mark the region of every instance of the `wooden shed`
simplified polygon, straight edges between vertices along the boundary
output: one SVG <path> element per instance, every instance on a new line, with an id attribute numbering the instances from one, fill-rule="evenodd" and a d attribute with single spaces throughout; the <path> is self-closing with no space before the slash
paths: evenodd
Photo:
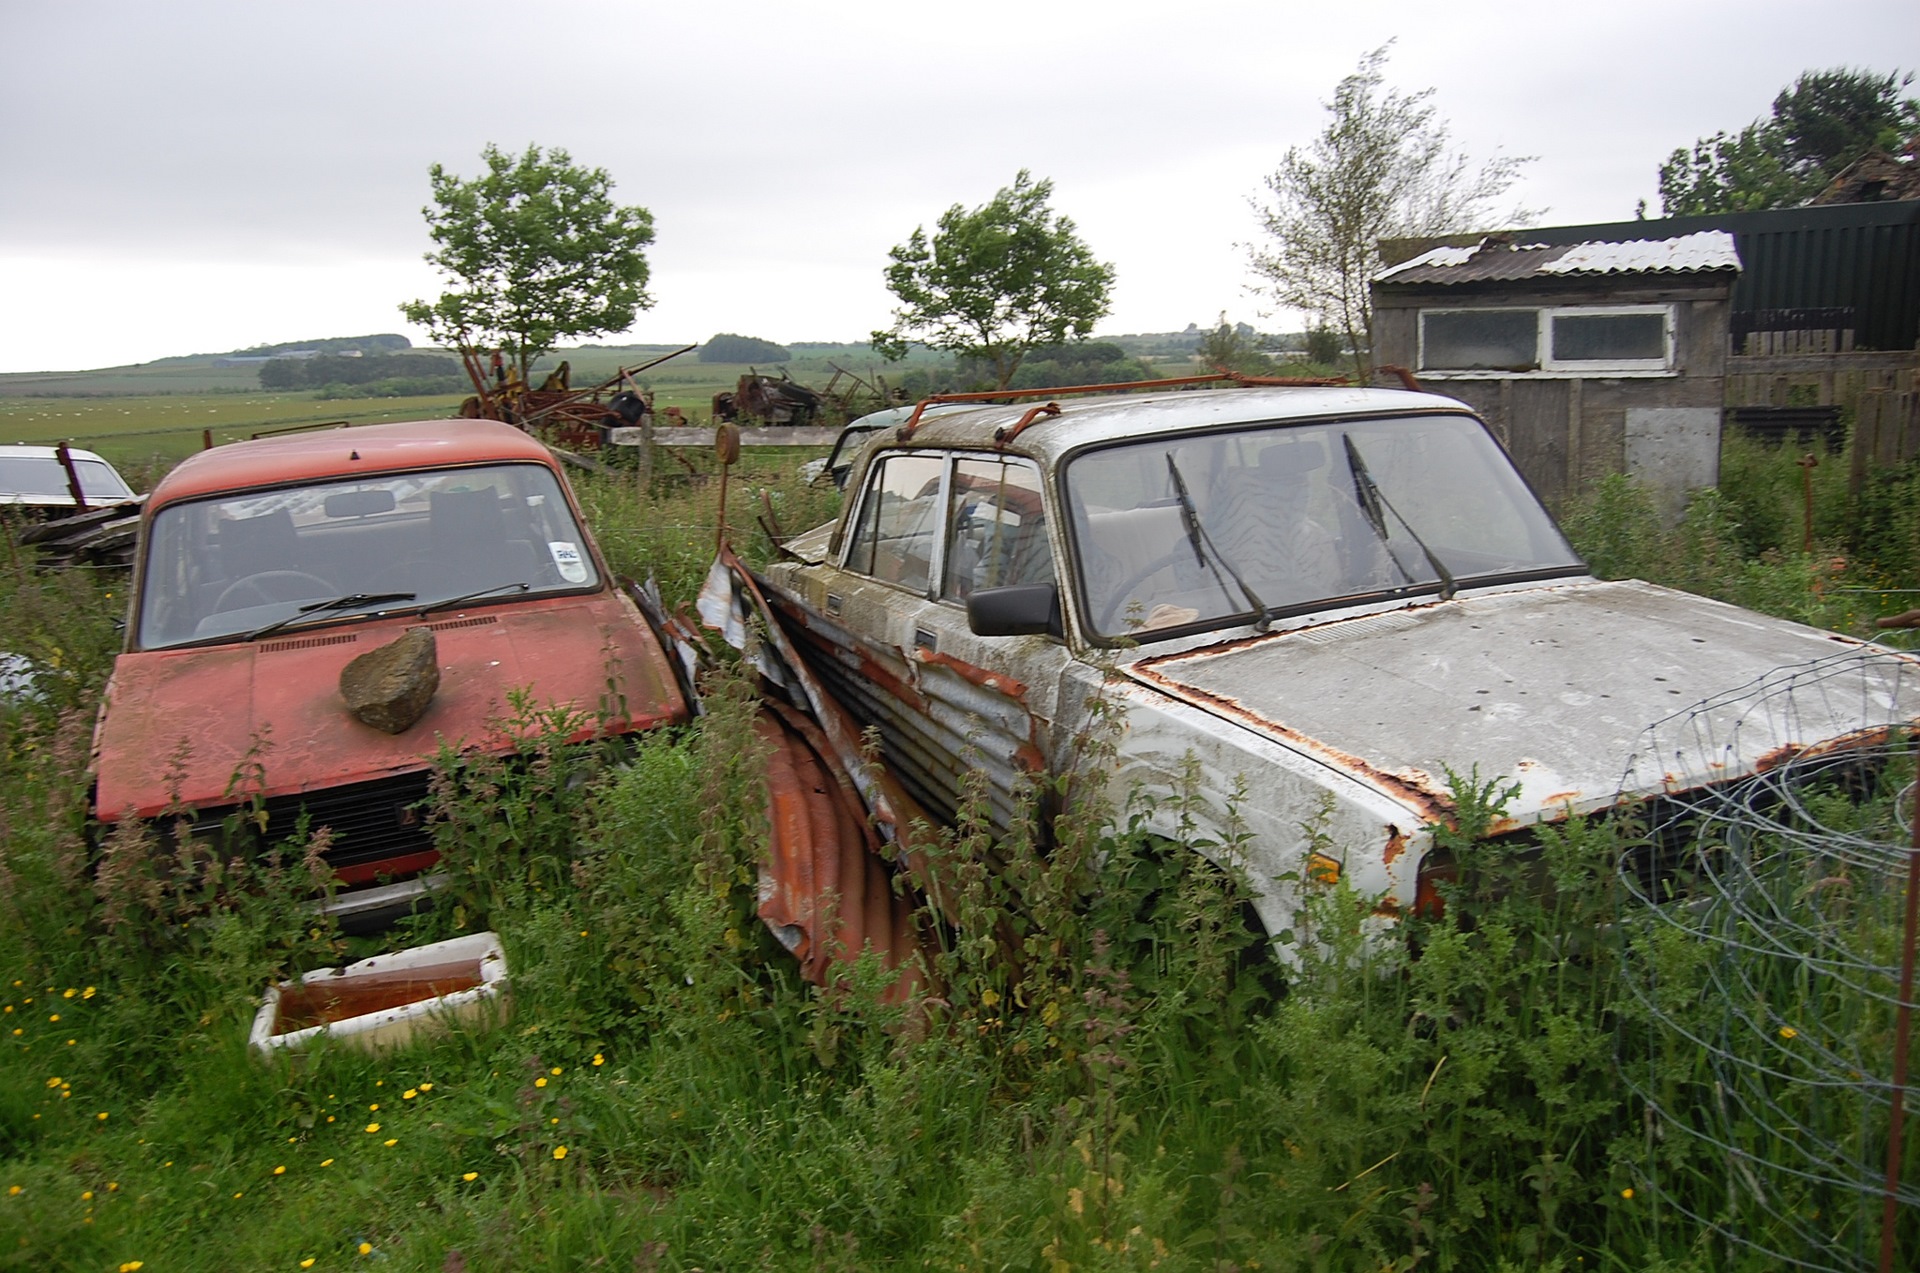
<path id="1" fill-rule="evenodd" d="M 1604 475 L 1627 472 L 1654 489 L 1670 514 L 1678 515 L 1689 490 L 1716 483 L 1729 342 L 1730 297 L 1741 266 L 1731 233 L 1712 230 L 1661 240 L 1599 240 L 1553 245 L 1529 242 L 1524 231 L 1488 236 L 1473 246 L 1439 246 L 1385 270 L 1373 282 L 1375 362 L 1410 367 L 1428 388 L 1465 400 L 1487 418 L 1529 480 L 1555 506 Z"/>

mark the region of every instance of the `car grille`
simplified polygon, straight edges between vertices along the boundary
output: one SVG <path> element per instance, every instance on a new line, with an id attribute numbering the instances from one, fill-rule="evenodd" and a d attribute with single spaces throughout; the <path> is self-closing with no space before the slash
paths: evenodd
<path id="1" fill-rule="evenodd" d="M 267 816 L 265 832 L 254 832 L 251 820 L 241 824 L 252 843 L 246 846 L 228 844 L 229 852 L 281 841 L 295 834 L 304 813 L 309 832 L 325 827 L 332 831 L 332 846 L 323 858 L 335 869 L 371 879 L 368 871 L 382 863 L 433 852 L 433 839 L 423 805 L 428 793 L 429 774 L 423 770 L 377 780 L 311 792 L 269 798 L 264 805 Z M 242 806 L 230 806 L 197 812 L 191 827 L 196 838 L 218 843 L 226 839 L 226 823 Z M 393 874 L 408 874 L 422 865 L 418 861 L 397 867 Z M 169 830 L 168 819 L 158 823 L 164 836 Z"/>

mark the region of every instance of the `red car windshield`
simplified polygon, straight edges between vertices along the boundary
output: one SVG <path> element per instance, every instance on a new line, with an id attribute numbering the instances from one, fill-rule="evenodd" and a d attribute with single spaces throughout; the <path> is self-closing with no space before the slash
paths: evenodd
<path id="1" fill-rule="evenodd" d="M 595 562 L 557 480 L 549 469 L 533 464 L 505 465 L 398 473 L 183 502 L 160 509 L 151 522 L 136 628 L 138 647 L 146 649 L 240 638 L 261 630 L 344 618 L 382 608 L 418 607 L 498 589 L 500 597 L 592 590 L 601 584 Z"/>

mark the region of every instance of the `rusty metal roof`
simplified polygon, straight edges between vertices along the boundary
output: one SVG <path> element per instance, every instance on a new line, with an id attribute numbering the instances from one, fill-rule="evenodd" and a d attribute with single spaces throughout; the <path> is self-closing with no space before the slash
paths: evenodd
<path id="1" fill-rule="evenodd" d="M 1475 248 L 1438 247 L 1375 275 L 1374 282 L 1396 285 L 1423 285 L 1645 273 L 1690 274 L 1742 268 L 1732 235 L 1724 230 L 1708 230 L 1669 239 L 1608 241 L 1598 240 L 1569 244 L 1516 244 L 1507 236 L 1490 236 Z"/>
<path id="2" fill-rule="evenodd" d="M 377 472 L 507 461 L 553 463 L 544 445 L 513 426 L 491 421 L 462 419 L 372 425 L 285 434 L 220 446 L 186 458 L 156 485 L 149 501 L 150 511 L 179 500 L 221 492 L 351 476 L 357 472 Z"/>

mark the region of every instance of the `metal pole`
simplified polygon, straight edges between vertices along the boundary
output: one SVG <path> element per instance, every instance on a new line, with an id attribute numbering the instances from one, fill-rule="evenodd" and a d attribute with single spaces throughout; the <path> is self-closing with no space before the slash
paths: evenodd
<path id="1" fill-rule="evenodd" d="M 1896 1231 L 1903 1150 L 1904 1110 L 1915 969 L 1916 934 L 1920 931 L 1920 781 L 1916 781 L 1905 896 L 1904 945 L 1896 1015 L 1888 1149 L 1885 1179 L 1879 1273 L 1894 1273 Z"/>
<path id="2" fill-rule="evenodd" d="M 65 472 L 71 496 L 77 509 L 82 512 L 88 511 L 88 507 L 81 482 L 67 443 L 63 441 L 56 445 L 56 457 Z"/>

